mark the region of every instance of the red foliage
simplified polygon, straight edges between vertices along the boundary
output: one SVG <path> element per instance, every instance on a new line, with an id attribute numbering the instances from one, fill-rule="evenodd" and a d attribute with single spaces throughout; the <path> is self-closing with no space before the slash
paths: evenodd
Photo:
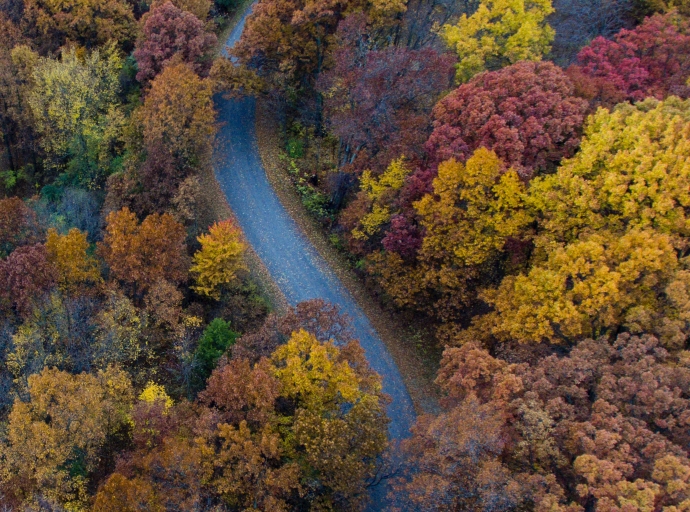
<path id="1" fill-rule="evenodd" d="M 538 170 L 549 170 L 556 166 L 562 158 L 572 156 L 579 144 L 581 128 L 588 102 L 574 96 L 572 83 L 562 70 L 550 62 L 521 62 L 497 71 L 482 73 L 458 88 L 438 103 L 434 109 L 434 131 L 425 145 L 434 164 L 453 158 L 464 161 L 479 147 L 491 148 L 509 166 L 516 168 L 524 177 L 529 178 Z"/>
<path id="2" fill-rule="evenodd" d="M 53 286 L 56 281 L 56 270 L 48 260 L 46 249 L 42 244 L 18 247 L 4 260 L 0 260 L 0 298 L 3 302 L 7 301 L 20 315 L 27 316 L 31 311 L 33 301 Z"/>
<path id="3" fill-rule="evenodd" d="M 406 48 L 390 47 L 383 50 L 365 51 L 366 41 L 362 41 L 362 34 L 366 32 L 366 19 L 363 14 L 349 16 L 339 24 L 338 35 L 342 43 L 334 53 L 334 67 L 322 76 L 319 87 L 325 94 L 325 114 L 332 130 L 341 140 L 343 149 L 342 164 L 351 164 L 355 170 L 371 169 L 381 171 L 394 159 L 404 155 L 410 158 L 421 155 L 422 146 L 430 130 L 428 115 L 439 94 L 450 85 L 453 73 L 453 56 L 439 53 L 432 49 L 410 50 Z"/>
<path id="4" fill-rule="evenodd" d="M 157 76 L 170 61 L 176 58 L 187 64 L 201 76 L 208 75 L 212 62 L 211 52 L 217 40 L 214 34 L 205 32 L 203 22 L 192 14 L 177 8 L 169 1 L 152 9 L 143 19 L 143 35 L 138 39 L 134 53 L 138 66 L 137 80 L 145 84 Z"/>
<path id="5" fill-rule="evenodd" d="M 622 30 L 611 40 L 607 40 L 602 37 L 595 38 L 590 45 L 582 49 L 578 56 L 578 63 L 582 73 L 590 77 L 602 79 L 609 87 L 613 86 L 625 99 L 636 101 L 651 96 L 661 99 L 670 94 L 686 97 L 690 95 L 690 89 L 685 83 L 690 73 L 690 21 L 673 13 L 665 15 L 655 15 L 646 19 L 642 24 L 633 30 Z"/>
<path id="6" fill-rule="evenodd" d="M 0 199 L 0 257 L 8 254 L 18 246 L 38 243 L 40 230 L 35 212 L 30 208 L 19 197 L 11 197 L 13 198 Z"/>
<path id="7" fill-rule="evenodd" d="M 423 232 L 413 221 L 403 215 L 394 215 L 391 219 L 390 227 L 382 241 L 382 244 L 386 251 L 398 253 L 403 259 L 411 260 L 415 258 L 418 251 L 421 247 L 423 239 Z"/>

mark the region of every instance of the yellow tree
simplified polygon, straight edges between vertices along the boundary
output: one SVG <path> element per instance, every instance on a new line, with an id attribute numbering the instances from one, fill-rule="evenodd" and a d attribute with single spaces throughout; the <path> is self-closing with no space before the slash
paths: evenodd
<path id="1" fill-rule="evenodd" d="M 542 55 L 548 53 L 555 34 L 552 28 L 546 23 L 546 19 L 554 10 L 550 0 L 481 0 L 478 10 L 468 17 L 465 13 L 456 24 L 447 24 L 442 27 L 441 34 L 447 45 L 457 53 L 459 60 L 457 67 L 457 80 L 462 83 L 466 82 L 475 75 L 485 70 L 494 70 L 524 60 L 541 60 Z"/>
<path id="2" fill-rule="evenodd" d="M 386 171 L 377 178 L 372 175 L 371 171 L 364 171 L 360 180 L 360 196 L 372 205 L 369 210 L 359 221 L 359 226 L 352 229 L 352 236 L 356 239 L 363 240 L 367 239 L 379 231 L 379 228 L 390 220 L 392 213 L 390 204 L 395 198 L 395 193 L 403 187 L 406 177 L 410 174 L 411 170 L 405 163 L 404 157 L 391 162 Z"/>
<path id="3" fill-rule="evenodd" d="M 664 311 L 664 295 L 670 282 L 676 278 L 679 263 L 670 237 L 651 230 L 633 230 L 621 236 L 614 233 L 600 232 L 562 247 L 552 247 L 545 262 L 536 264 L 525 274 L 505 277 L 499 288 L 483 292 L 483 298 L 496 310 L 476 326 L 483 327 L 490 326 L 488 331 L 499 339 L 532 342 L 571 343 L 575 340 L 603 335 L 623 324 L 633 331 L 651 332 L 658 331 L 663 340 L 666 322 L 659 320 L 666 314 L 677 317 L 679 311 Z M 481 333 L 471 331 L 464 337 L 468 340 Z"/>
<path id="4" fill-rule="evenodd" d="M 133 397 L 131 385 L 126 375 L 120 369 L 110 368 L 95 375 L 87 374 L 73 375 L 53 369 L 45 369 L 42 373 L 30 376 L 27 401 L 16 400 L 8 418 L 5 443 L 0 446 L 0 485 L 11 495 L 28 505 L 42 496 L 69 510 L 79 510 L 85 506 L 88 498 L 87 489 L 91 475 L 98 466 L 108 441 L 126 424 Z"/>
<path id="5" fill-rule="evenodd" d="M 409 300 L 408 294 L 417 288 L 422 295 L 418 300 L 428 303 L 428 312 L 447 322 L 452 322 L 474 297 L 471 283 L 482 275 L 502 253 L 506 241 L 511 237 L 520 238 L 532 219 L 524 207 L 525 187 L 514 170 L 504 171 L 502 161 L 491 151 L 481 147 L 463 164 L 452 159 L 439 165 L 438 176 L 433 182 L 433 191 L 414 204 L 425 234 L 414 271 L 403 271 L 393 255 L 381 262 L 388 268 L 380 268 L 386 288 L 401 304 Z"/>
<path id="6" fill-rule="evenodd" d="M 280 395 L 297 404 L 297 410 L 290 420 L 292 433 L 285 440 L 287 455 L 301 465 L 305 474 L 319 474 L 319 481 L 313 490 L 325 497 L 324 505 L 339 495 L 348 497 L 352 507 L 364 498 L 366 480 L 375 475 L 377 458 L 387 445 L 385 406 L 380 377 L 369 370 L 361 348 L 354 344 L 340 349 L 332 343 L 320 343 L 313 334 L 302 330 L 294 333 L 288 342 L 277 349 L 271 359 L 274 374 L 280 384 Z"/>
<path id="7" fill-rule="evenodd" d="M 612 112 L 602 108 L 589 119 L 579 151 L 574 158 L 564 161 L 555 174 L 537 178 L 531 182 L 528 202 L 538 218 L 541 229 L 538 244 L 543 245 L 553 242 L 572 242 L 584 231 L 592 232 L 601 229 L 620 231 L 632 226 L 643 228 L 651 227 L 673 236 L 675 244 L 685 246 L 690 235 L 690 100 L 683 101 L 673 96 L 663 101 L 648 99 L 635 105 L 621 104 Z"/>
<path id="8" fill-rule="evenodd" d="M 113 169 L 113 148 L 118 146 L 124 121 L 118 97 L 120 87 L 119 74 L 123 64 L 116 48 L 111 45 L 101 51 L 97 50 L 85 55 L 78 53 L 75 49 L 63 50 L 60 61 L 41 57 L 35 67 L 33 73 L 34 84 L 28 101 L 33 112 L 37 129 L 41 135 L 41 144 L 48 155 L 47 166 L 62 171 L 67 170 L 80 185 L 87 187 L 101 186 L 108 175 Z"/>
<path id="9" fill-rule="evenodd" d="M 89 246 L 86 234 L 73 227 L 66 235 L 60 235 L 55 229 L 51 228 L 47 232 L 46 249 L 49 261 L 56 267 L 58 274 L 58 284 L 62 290 L 75 291 L 83 285 L 101 283 L 101 277 L 97 260 L 87 253 Z"/>
<path id="10" fill-rule="evenodd" d="M 198 240 L 202 248 L 193 255 L 193 264 L 190 270 L 195 276 L 196 285 L 192 288 L 199 293 L 215 299 L 219 299 L 221 287 L 235 281 L 238 272 L 247 268 L 242 257 L 246 247 L 241 238 L 241 231 L 233 225 L 231 221 L 227 220 L 213 224 L 209 229 L 209 233 L 199 236 Z"/>

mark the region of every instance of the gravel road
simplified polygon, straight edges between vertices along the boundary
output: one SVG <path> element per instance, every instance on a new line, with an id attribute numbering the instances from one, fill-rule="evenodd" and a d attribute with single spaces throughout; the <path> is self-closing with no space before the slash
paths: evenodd
<path id="1" fill-rule="evenodd" d="M 393 398 L 387 410 L 390 418 L 389 436 L 392 440 L 406 438 L 415 419 L 413 405 L 398 368 L 367 317 L 324 260 L 317 252 L 282 205 L 268 180 L 262 165 L 256 143 L 255 126 L 255 98 L 245 98 L 241 100 L 226 100 L 217 96 L 216 103 L 220 125 L 214 161 L 216 177 L 245 236 L 265 265 L 276 283 L 291 304 L 314 298 L 320 298 L 338 305 L 352 319 L 357 336 L 372 367 L 382 376 L 384 391 Z M 251 8 L 249 7 L 227 40 L 226 46 L 232 46 L 239 38 Z M 373 494 L 372 511 L 385 508 L 383 489 L 377 489 Z"/>

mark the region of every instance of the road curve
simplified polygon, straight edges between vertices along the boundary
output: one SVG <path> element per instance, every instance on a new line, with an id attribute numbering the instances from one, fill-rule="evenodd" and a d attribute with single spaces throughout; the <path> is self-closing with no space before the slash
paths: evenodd
<path id="1" fill-rule="evenodd" d="M 258 152 L 255 131 L 255 99 L 227 100 L 217 96 L 216 103 L 220 127 L 215 150 L 214 166 L 216 177 L 245 236 L 267 268 L 279 288 L 291 304 L 314 298 L 320 298 L 338 305 L 353 321 L 355 331 L 370 364 L 382 376 L 384 391 L 393 398 L 387 410 L 390 418 L 389 436 L 392 440 L 406 438 L 415 419 L 413 404 L 396 364 L 364 313 L 325 261 L 317 252 L 282 205 L 268 180 Z M 252 7 L 248 7 L 226 42 L 231 47 L 239 38 Z"/>

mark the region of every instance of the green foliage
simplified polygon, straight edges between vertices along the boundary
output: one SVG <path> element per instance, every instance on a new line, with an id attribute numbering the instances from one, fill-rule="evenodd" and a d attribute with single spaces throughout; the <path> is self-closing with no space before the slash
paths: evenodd
<path id="1" fill-rule="evenodd" d="M 202 335 L 194 355 L 196 363 L 196 373 L 200 383 L 204 383 L 215 367 L 218 361 L 228 348 L 234 344 L 239 334 L 232 330 L 229 323 L 220 318 L 216 318 L 207 326 Z"/>
<path id="2" fill-rule="evenodd" d="M 304 157 L 304 144 L 302 140 L 298 138 L 290 138 L 286 145 L 286 149 L 288 157 L 294 159 L 298 159 Z"/>
<path id="3" fill-rule="evenodd" d="M 319 219 L 325 218 L 329 216 L 329 212 L 328 208 L 329 204 L 329 199 L 325 195 L 309 184 L 301 177 L 299 182 L 296 187 L 301 196 L 302 202 L 305 207 L 310 214 Z"/>

